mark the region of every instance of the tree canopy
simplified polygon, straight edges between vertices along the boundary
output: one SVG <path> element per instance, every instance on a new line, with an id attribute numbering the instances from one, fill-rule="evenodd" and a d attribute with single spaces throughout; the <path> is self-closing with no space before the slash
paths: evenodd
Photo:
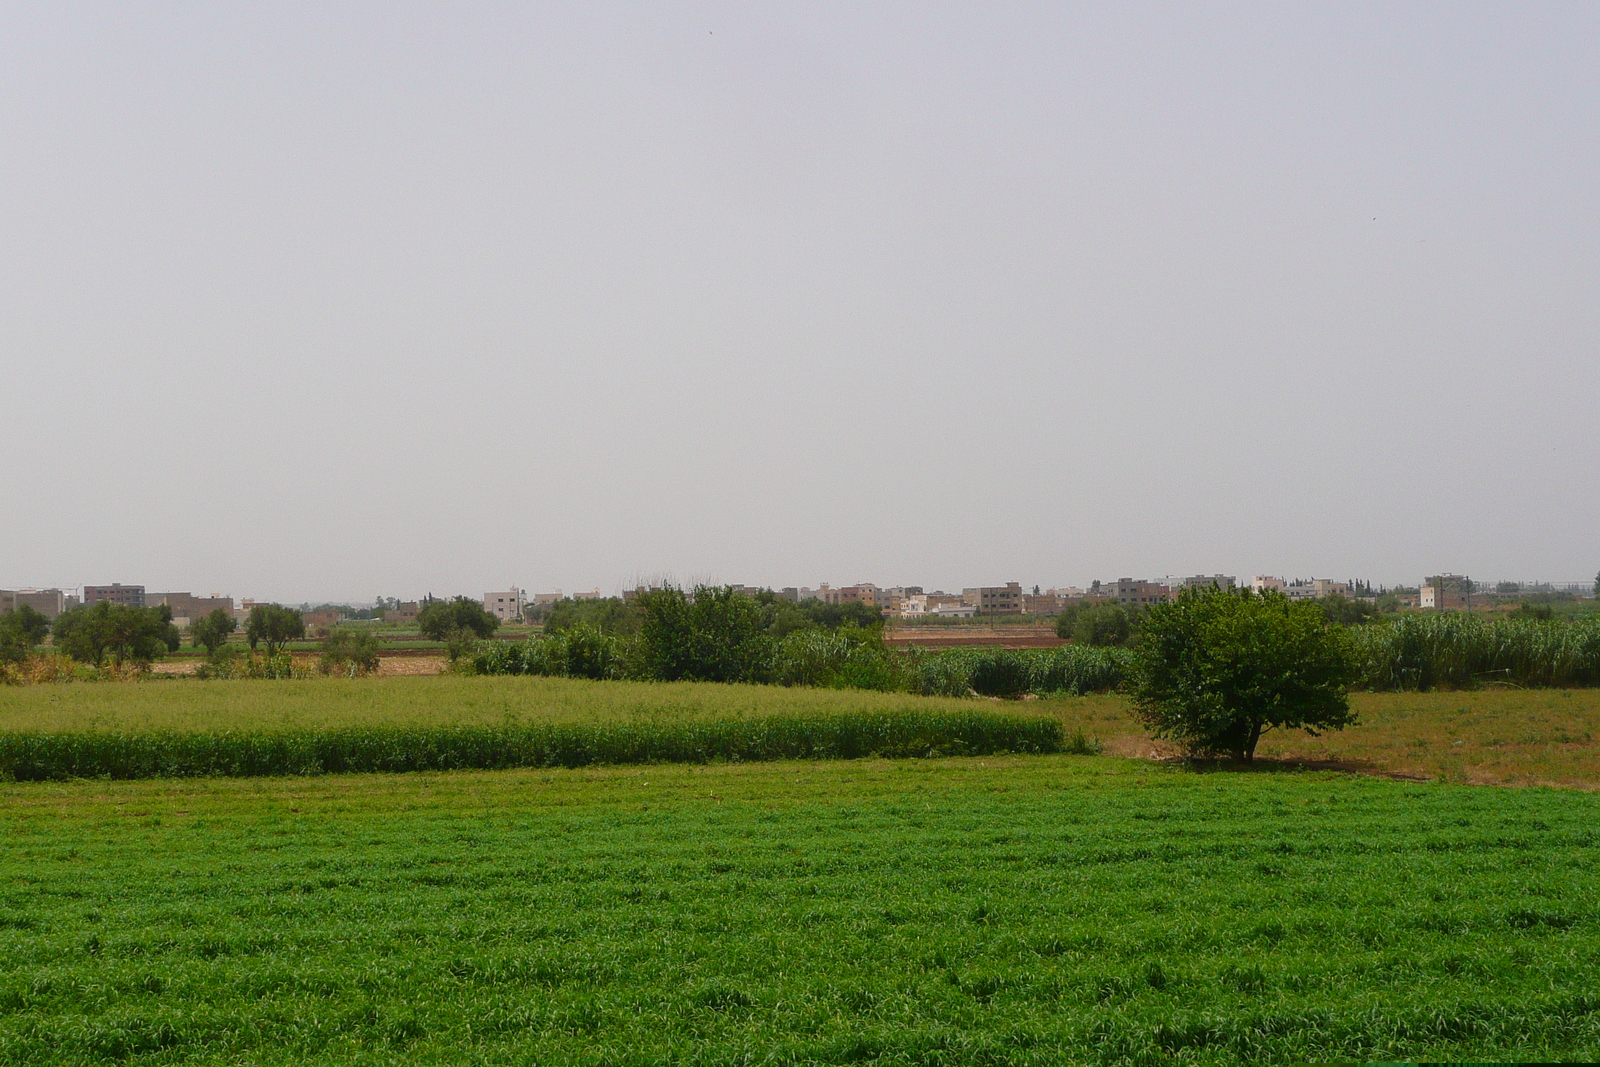
<path id="1" fill-rule="evenodd" d="M 218 607 L 202 618 L 192 621 L 189 626 L 189 633 L 192 643 L 205 647 L 213 656 L 227 642 L 228 638 L 237 628 L 237 621 L 231 612 Z"/>
<path id="2" fill-rule="evenodd" d="M 448 600 L 431 600 L 418 611 L 416 622 L 421 633 L 432 640 L 448 642 L 450 658 L 455 659 L 465 652 L 468 644 L 474 639 L 488 639 L 498 628 L 501 622 L 477 601 L 465 596 L 458 596 Z"/>
<path id="3" fill-rule="evenodd" d="M 1250 761 L 1263 732 L 1272 728 L 1339 729 L 1356 721 L 1348 705 L 1347 688 L 1356 675 L 1346 631 L 1329 622 L 1322 608 L 1313 601 L 1294 602 L 1274 591 L 1204 589 L 1184 591 L 1175 602 L 1150 606 L 1143 616 L 1142 640 L 1134 651 L 1131 688 L 1136 716 L 1159 738 L 1171 738 L 1199 755 L 1227 754 Z"/>
<path id="4" fill-rule="evenodd" d="M 274 604 L 258 605 L 253 606 L 246 623 L 245 636 L 252 650 L 264 643 L 267 656 L 275 655 L 287 642 L 305 637 L 305 625 L 303 616 L 300 611 Z"/>
<path id="5" fill-rule="evenodd" d="M 675 587 L 649 591 L 637 598 L 644 615 L 639 637 L 638 657 L 646 674 L 663 681 L 686 680 L 729 682 L 760 682 L 768 680 L 775 640 L 769 630 L 772 620 L 769 607 L 731 587 L 697 586 L 691 593 Z"/>
<path id="6" fill-rule="evenodd" d="M 74 659 L 99 666 L 109 656 L 119 665 L 125 662 L 146 663 L 170 651 L 176 651 L 181 641 L 178 630 L 172 623 L 171 608 L 166 605 L 150 608 L 119 605 L 103 600 L 91 606 L 81 606 L 62 613 L 54 624 L 54 645 Z"/>
<path id="7" fill-rule="evenodd" d="M 1099 647 L 1125 645 L 1133 633 L 1133 615 L 1122 605 L 1108 602 L 1072 605 L 1057 618 L 1056 629 L 1058 636 L 1071 640 L 1076 644 Z"/>
<path id="8" fill-rule="evenodd" d="M 41 613 L 25 603 L 13 611 L 0 616 L 0 662 L 18 663 L 26 659 L 33 648 L 41 643 L 50 630 L 49 620 Z"/>

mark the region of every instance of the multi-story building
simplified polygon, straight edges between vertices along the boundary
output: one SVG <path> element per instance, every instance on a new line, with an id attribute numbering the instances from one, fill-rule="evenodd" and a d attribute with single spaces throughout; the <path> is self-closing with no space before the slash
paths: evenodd
<path id="1" fill-rule="evenodd" d="M 166 593 L 146 593 L 144 599 L 146 607 L 167 606 L 171 609 L 174 623 L 180 627 L 188 625 L 192 621 L 205 617 L 215 610 L 220 609 L 235 615 L 233 598 L 222 596 L 199 597 L 187 592 L 170 592 Z"/>
<path id="2" fill-rule="evenodd" d="M 313 636 L 325 636 L 337 626 L 341 617 L 339 611 L 332 609 L 317 609 L 304 611 L 302 617 L 307 634 Z"/>
<path id="3" fill-rule="evenodd" d="M 1172 592 L 1167 585 L 1140 579 L 1120 578 L 1115 581 L 1101 584 L 1093 592 L 1116 603 L 1127 606 L 1147 606 L 1151 604 L 1168 602 Z"/>
<path id="4" fill-rule="evenodd" d="M 415 622 L 421 606 L 419 602 L 401 602 L 397 608 L 384 609 L 383 618 L 384 622 Z"/>
<path id="5" fill-rule="evenodd" d="M 516 588 L 501 592 L 486 592 L 483 596 L 483 608 L 502 622 L 520 621 L 523 610 L 525 591 Z"/>
<path id="6" fill-rule="evenodd" d="M 1331 579 L 1318 579 L 1312 578 L 1312 582 L 1315 596 L 1319 598 L 1336 595 L 1348 597 L 1352 594 L 1351 585 L 1346 582 L 1338 582 Z"/>
<path id="7" fill-rule="evenodd" d="M 1067 605 L 1067 599 L 1053 592 L 1038 594 L 1023 594 L 1023 613 L 1032 615 L 1045 616 L 1060 615 Z"/>
<path id="8" fill-rule="evenodd" d="M 76 598 L 65 596 L 61 589 L 22 589 L 18 590 L 0 590 L 0 614 L 10 613 L 24 606 L 29 607 L 53 621 L 70 606 L 76 606 Z"/>
<path id="9" fill-rule="evenodd" d="M 1265 592 L 1270 590 L 1282 592 L 1285 588 L 1285 580 L 1279 577 L 1266 575 L 1255 575 L 1252 580 L 1252 590 L 1258 593 Z"/>
<path id="10" fill-rule="evenodd" d="M 145 607 L 145 588 L 141 585 L 123 585 L 118 582 L 111 585 L 87 586 L 83 587 L 83 602 L 87 607 L 103 600 L 122 606 Z"/>
<path id="11" fill-rule="evenodd" d="M 1184 589 L 1201 589 L 1211 587 L 1230 590 L 1236 587 L 1236 577 L 1216 574 L 1211 576 L 1199 575 L 1182 578 L 1178 584 Z"/>
<path id="12" fill-rule="evenodd" d="M 550 607 L 564 599 L 563 590 L 557 589 L 552 592 L 535 593 L 531 600 L 531 605 L 536 608 Z M 636 596 L 641 592 L 647 591 L 643 586 L 634 592 Z"/>
<path id="13" fill-rule="evenodd" d="M 969 587 L 963 589 L 962 598 L 964 603 L 974 608 L 977 614 L 988 615 L 1021 614 L 1023 610 L 1023 594 L 1019 582 L 1010 582 L 1003 586 L 995 587 Z"/>
<path id="14" fill-rule="evenodd" d="M 1470 579 L 1459 575 L 1447 574 L 1429 577 L 1421 586 L 1419 592 L 1418 606 L 1425 610 L 1437 610 L 1441 611 L 1470 609 L 1473 586 Z"/>

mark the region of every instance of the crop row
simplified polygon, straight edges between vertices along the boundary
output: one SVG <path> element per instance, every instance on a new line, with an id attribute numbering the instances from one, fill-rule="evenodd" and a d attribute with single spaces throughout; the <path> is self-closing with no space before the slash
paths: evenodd
<path id="1" fill-rule="evenodd" d="M 0 778 L 31 781 L 88 778 L 132 779 L 164 777 L 307 775 L 354 772 L 399 772 L 627 764 L 804 759 L 898 758 L 1012 752 L 1041 753 L 1090 750 L 1081 737 L 1064 740 L 1059 723 L 1050 719 L 973 709 L 957 711 L 876 712 L 695 721 L 573 724 L 515 723 L 488 725 L 357 727 L 272 731 L 0 732 Z"/>

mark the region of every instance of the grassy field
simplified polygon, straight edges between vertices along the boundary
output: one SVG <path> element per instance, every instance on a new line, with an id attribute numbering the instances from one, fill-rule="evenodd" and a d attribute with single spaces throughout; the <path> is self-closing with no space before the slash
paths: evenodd
<path id="1" fill-rule="evenodd" d="M 682 683 L 593 682 L 558 678 L 425 676 L 421 677 L 282 681 L 156 681 L 134 684 L 75 684 L 0 688 L 0 733 L 28 730 L 277 730 L 412 724 L 595 723 L 656 723 L 863 712 L 970 711 L 977 706 L 1057 718 L 1068 736 L 1078 731 L 1100 738 L 1114 754 L 1142 756 L 1171 754 L 1166 747 L 1151 742 L 1133 718 L 1126 698 L 1114 695 L 1015 702 L 976 701 L 866 692 Z M 1600 690 L 1496 690 L 1469 692 L 1351 694 L 1361 725 L 1316 739 L 1299 732 L 1266 735 L 1260 751 L 1264 759 L 1336 763 L 1358 769 L 1484 784 L 1546 784 L 1600 788 Z"/>
<path id="2" fill-rule="evenodd" d="M 128 684 L 74 684 L 0 688 L 0 732 L 27 730 L 179 730 L 264 729 L 411 724 L 497 724 L 508 720 L 571 723 L 732 719 L 798 714 L 831 714 L 860 711 L 972 710 L 975 701 L 859 691 L 690 683 L 599 682 L 562 678 L 425 676 L 404 678 L 327 678 L 275 681 L 203 681 L 169 679 Z M 1008 710 L 1026 710 L 1022 705 L 1008 705 Z"/>
<path id="3" fill-rule="evenodd" d="M 1600 1055 L 1600 796 L 1574 791 L 1486 789 L 1315 773 L 1208 773 L 1110 758 L 1049 756 L 933 761 L 674 766 L 597 770 L 0 786 L 0 1061 L 8 1063 L 887 1063 L 1230 1062 L 1245 1059 L 1594 1059 Z"/>
<path id="4" fill-rule="evenodd" d="M 1285 761 L 1328 762 L 1355 769 L 1479 784 L 1534 785 L 1600 788 L 1600 689 L 1536 690 L 1498 689 L 1469 692 L 1353 693 L 1350 701 L 1361 717 L 1360 725 L 1313 738 L 1300 731 L 1266 734 L 1257 753 L 1260 759 Z M 1127 699 L 1120 696 L 1094 696 L 1040 701 L 1031 705 L 1061 720 L 1069 732 L 1080 729 L 1105 741 L 1109 752 L 1134 756 L 1171 755 L 1171 748 L 1152 742 L 1134 719 Z"/>

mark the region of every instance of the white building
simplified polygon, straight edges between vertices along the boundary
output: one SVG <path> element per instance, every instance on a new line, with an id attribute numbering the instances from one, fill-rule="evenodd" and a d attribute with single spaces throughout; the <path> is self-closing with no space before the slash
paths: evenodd
<path id="1" fill-rule="evenodd" d="M 486 592 L 483 596 L 483 608 L 502 622 L 520 621 L 523 611 L 525 591 L 514 588 L 504 592 Z"/>

